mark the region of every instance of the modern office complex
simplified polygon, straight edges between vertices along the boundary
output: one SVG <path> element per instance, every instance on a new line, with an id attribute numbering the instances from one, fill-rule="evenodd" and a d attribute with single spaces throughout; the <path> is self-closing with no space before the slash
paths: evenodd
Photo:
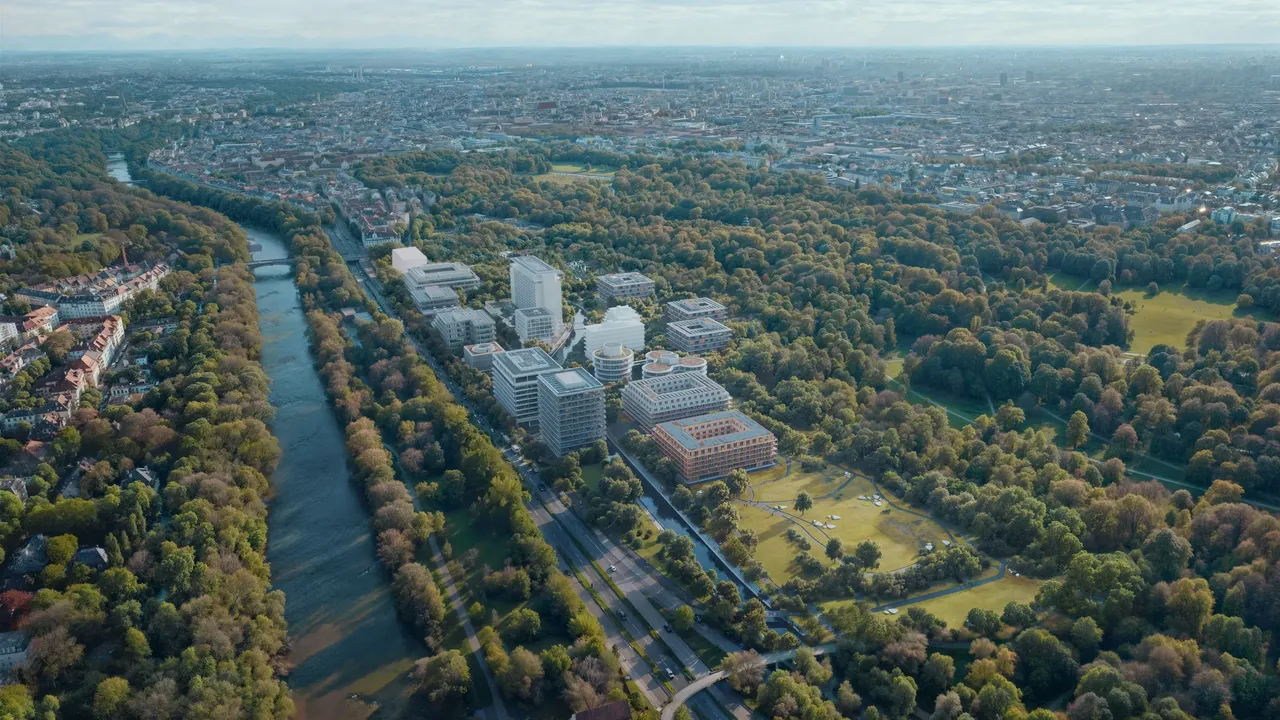
<path id="1" fill-rule="evenodd" d="M 707 376 L 707 361 L 703 358 L 695 356 L 680 357 L 677 353 L 666 350 L 653 350 L 645 354 L 642 366 L 642 378 L 649 378 L 686 373 L 694 373 Z"/>
<path id="2" fill-rule="evenodd" d="M 708 318 L 722 322 L 728 319 L 728 309 L 723 305 L 709 298 L 700 297 L 696 298 L 678 300 L 667 303 L 665 313 L 665 319 L 669 322 L 677 322 L 702 318 Z"/>
<path id="3" fill-rule="evenodd" d="M 416 247 L 402 247 L 391 250 L 392 265 L 393 269 L 403 274 L 414 268 L 429 264 L 428 258 Z"/>
<path id="4" fill-rule="evenodd" d="M 730 395 L 723 387 L 705 376 L 694 373 L 682 373 L 639 380 L 626 385 L 621 394 L 624 412 L 643 428 L 648 429 L 665 422 L 722 411 L 728 408 Z"/>
<path id="5" fill-rule="evenodd" d="M 463 348 L 463 359 L 468 366 L 486 372 L 492 369 L 493 358 L 505 351 L 497 342 L 487 342 L 472 345 L 468 345 Z"/>
<path id="6" fill-rule="evenodd" d="M 543 374 L 562 371 L 562 367 L 543 350 L 535 347 L 508 351 L 496 356 L 493 360 L 492 368 L 493 390 L 495 398 L 519 424 L 536 425 L 539 419 L 538 396 L 538 377 Z"/>
<path id="7" fill-rule="evenodd" d="M 436 314 L 432 321 L 432 328 L 439 333 L 455 354 L 465 345 L 492 342 L 495 338 L 495 323 L 488 314 L 480 310 L 461 308 L 454 308 Z"/>
<path id="8" fill-rule="evenodd" d="M 595 378 L 579 366 L 565 371 L 543 373 L 538 376 L 537 399 L 541 441 L 559 458 L 578 448 L 591 444 L 605 437 L 606 423 L 604 399 L 604 386 Z"/>
<path id="9" fill-rule="evenodd" d="M 676 464 L 682 478 L 687 482 L 696 482 L 724 476 L 736 469 L 757 469 L 773 465 L 776 452 L 776 438 L 771 432 L 738 411 L 731 410 L 658 424 L 651 435 L 662 452 Z"/>
<path id="10" fill-rule="evenodd" d="M 609 308 L 602 323 L 591 325 L 587 325 L 582 328 L 585 353 L 590 357 L 597 350 L 607 344 L 617 343 L 637 352 L 643 351 L 645 340 L 645 326 L 640 316 L 633 308 L 624 305 Z"/>
<path id="11" fill-rule="evenodd" d="M 667 339 L 675 349 L 683 352 L 694 353 L 706 352 L 722 348 L 728 344 L 732 338 L 732 331 L 726 326 L 718 321 L 708 318 L 695 318 L 697 319 L 669 323 L 667 327 Z"/>
<path id="12" fill-rule="evenodd" d="M 514 321 L 516 333 L 522 342 L 533 340 L 549 340 L 554 336 L 556 328 L 553 315 L 545 308 L 539 307 L 517 309 L 514 313 Z"/>
<path id="13" fill-rule="evenodd" d="M 591 353 L 592 367 L 594 376 L 602 383 L 626 382 L 630 379 L 634 362 L 634 352 L 620 343 L 609 343 Z"/>
<path id="14" fill-rule="evenodd" d="M 551 316 L 553 327 L 553 333 L 559 331 L 563 324 L 563 314 L 561 294 L 561 273 L 537 257 L 529 255 L 520 255 L 511 257 L 510 274 L 512 301 L 516 309 L 544 308 Z"/>
<path id="15" fill-rule="evenodd" d="M 456 288 L 466 290 L 474 289 L 480 286 L 482 280 L 466 265 L 461 263 L 449 262 L 447 263 L 430 263 L 412 267 L 404 273 L 406 285 L 411 289 L 433 285 L 448 288 Z"/>
<path id="16" fill-rule="evenodd" d="M 645 298 L 653 295 L 655 286 L 654 281 L 640 273 L 634 272 L 625 272 L 596 276 L 596 282 L 598 296 L 603 304 L 608 305 L 620 300 Z"/>
<path id="17" fill-rule="evenodd" d="M 457 292 L 452 289 L 434 285 L 428 285 L 420 288 L 416 287 L 409 289 L 409 293 L 417 309 L 425 315 L 432 315 L 451 308 L 458 307 L 460 303 Z"/>

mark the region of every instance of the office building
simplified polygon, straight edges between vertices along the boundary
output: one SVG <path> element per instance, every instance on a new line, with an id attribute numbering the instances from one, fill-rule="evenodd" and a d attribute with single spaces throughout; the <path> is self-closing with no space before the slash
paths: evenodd
<path id="1" fill-rule="evenodd" d="M 538 376 L 537 400 L 541 441 L 556 457 L 561 457 L 576 449 L 589 445 L 605 437 L 606 424 L 604 387 L 597 379 L 579 366 L 565 371 L 543 373 Z"/>
<path id="2" fill-rule="evenodd" d="M 429 264 L 428 258 L 416 247 L 403 247 L 393 249 L 391 253 L 392 263 L 393 269 L 403 274 L 407 273 L 411 269 Z"/>
<path id="3" fill-rule="evenodd" d="M 659 424 L 653 430 L 652 437 L 663 454 L 675 463 L 682 478 L 687 482 L 697 482 L 725 476 L 736 469 L 753 470 L 773 465 L 776 452 L 776 437 L 756 422 L 738 411 L 729 410 Z"/>
<path id="4" fill-rule="evenodd" d="M 522 342 L 527 342 L 531 340 L 549 340 L 554 336 L 556 328 L 553 316 L 546 308 L 538 307 L 517 309 L 514 314 L 514 321 L 516 332 Z"/>
<path id="5" fill-rule="evenodd" d="M 627 385 L 622 392 L 623 411 L 642 427 L 648 429 L 662 423 L 727 410 L 731 395 L 722 387 L 705 376 L 694 373 L 683 373 L 638 380 Z"/>
<path id="6" fill-rule="evenodd" d="M 456 354 L 464 345 L 492 342 L 496 335 L 494 321 L 488 314 L 480 310 L 461 308 L 455 308 L 437 313 L 432 320 L 432 327 Z"/>
<path id="7" fill-rule="evenodd" d="M 417 309 L 425 315 L 432 315 L 451 308 L 459 307 L 460 303 L 457 292 L 452 289 L 434 285 L 430 285 L 419 288 L 410 288 L 409 293 Z"/>
<path id="8" fill-rule="evenodd" d="M 674 348 L 682 352 L 697 353 L 720 349 L 727 345 L 732 338 L 732 331 L 726 326 L 718 321 L 706 317 L 667 324 L 667 339 Z"/>
<path id="9" fill-rule="evenodd" d="M 605 383 L 626 382 L 630 379 L 634 362 L 634 352 L 620 343 L 608 343 L 592 352 L 591 356 L 593 373 L 600 382 Z"/>
<path id="10" fill-rule="evenodd" d="M 519 424 L 536 425 L 539 419 L 538 398 L 538 377 L 542 374 L 561 371 L 562 367 L 543 350 L 535 347 L 508 351 L 494 357 L 492 365 L 493 392 L 495 397 L 503 407 Z"/>
<path id="11" fill-rule="evenodd" d="M 584 326 L 582 330 L 584 341 L 584 351 L 589 356 L 606 344 L 619 343 L 637 352 L 643 351 L 645 340 L 645 326 L 639 314 L 631 307 L 623 305 L 609 308 L 603 321 L 598 324 Z"/>
<path id="12" fill-rule="evenodd" d="M 665 319 L 669 322 L 677 322 L 702 318 L 708 318 L 722 322 L 728 319 L 728 309 L 717 301 L 703 297 L 678 300 L 667 303 L 665 313 Z"/>
<path id="13" fill-rule="evenodd" d="M 620 300 L 639 299 L 653 296 L 655 285 L 653 280 L 637 272 L 625 272 L 596 276 L 596 282 L 597 291 L 601 302 L 607 306 Z"/>
<path id="14" fill-rule="evenodd" d="M 426 287 L 432 285 L 448 288 L 454 288 L 466 290 L 475 289 L 481 285 L 481 280 L 466 264 L 450 262 L 448 263 L 429 263 L 413 267 L 404 273 L 406 285 L 409 289 Z"/>
<path id="15" fill-rule="evenodd" d="M 468 345 L 463 348 L 463 357 L 465 364 L 472 368 L 486 372 L 491 370 L 494 358 L 505 351 L 497 342 L 487 342 L 472 345 Z"/>
<path id="16" fill-rule="evenodd" d="M 1008 84 L 1008 72 L 1001 72 L 999 76 L 999 82 L 1001 87 L 1006 87 Z"/>
<path id="17" fill-rule="evenodd" d="M 707 362 L 703 357 L 693 356 L 680 357 L 677 353 L 666 350 L 653 350 L 645 354 L 642 363 L 642 378 L 658 377 L 675 374 L 694 373 L 707 376 Z"/>
<path id="18" fill-rule="evenodd" d="M 553 332 L 558 332 L 563 324 L 563 314 L 561 294 L 561 273 L 537 257 L 528 255 L 520 255 L 511 257 L 510 274 L 510 281 L 513 305 L 518 309 L 543 308 L 550 313 L 553 323 Z"/>

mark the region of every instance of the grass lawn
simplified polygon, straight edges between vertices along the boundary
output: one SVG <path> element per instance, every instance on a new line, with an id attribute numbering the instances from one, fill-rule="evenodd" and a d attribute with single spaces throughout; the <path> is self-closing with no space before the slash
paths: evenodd
<path id="1" fill-rule="evenodd" d="M 1184 349 L 1187 335 L 1199 320 L 1212 320 L 1243 316 L 1247 313 L 1236 310 L 1235 301 L 1237 295 L 1235 291 L 1212 293 L 1196 290 L 1169 291 L 1163 290 L 1154 297 L 1148 296 L 1144 288 L 1132 288 L 1119 291 L 1114 294 L 1129 303 L 1136 314 L 1130 316 L 1130 326 L 1135 334 L 1129 350 L 1146 355 L 1155 344 L 1167 344 L 1179 349 Z M 1259 310 L 1248 314 L 1264 314 Z"/>
<path id="2" fill-rule="evenodd" d="M 552 173 L 562 173 L 579 174 L 604 177 L 616 174 L 616 169 L 591 167 L 578 163 L 553 163 L 551 169 Z"/>
<path id="3" fill-rule="evenodd" d="M 912 387 L 907 392 L 907 400 L 912 403 L 926 406 L 935 405 L 941 406 L 948 411 L 948 419 L 951 426 L 958 429 L 970 424 L 980 415 L 992 415 L 991 410 L 984 399 L 958 396 L 930 387 Z M 894 382 L 893 388 L 900 391 L 902 387 L 901 383 Z"/>
<path id="4" fill-rule="evenodd" d="M 946 622 L 948 627 L 962 629 L 969 611 L 974 608 L 981 608 L 1001 613 L 1008 602 L 1013 601 L 1029 604 L 1034 600 L 1043 581 L 1024 577 L 1014 577 L 1010 572 L 1003 579 L 973 588 L 966 591 L 928 600 L 914 605 L 924 609 Z"/>
<path id="5" fill-rule="evenodd" d="M 832 468 L 829 478 L 821 473 L 799 473 L 783 478 L 763 481 L 753 485 L 754 500 L 772 505 L 783 505 L 787 513 L 795 514 L 793 504 L 800 491 L 807 491 L 814 499 L 814 506 L 801 517 L 790 517 L 776 513 L 758 505 L 738 503 L 742 527 L 756 531 L 759 541 L 755 556 L 763 565 L 773 582 L 781 584 L 794 577 L 799 570 L 794 561 L 799 551 L 786 537 L 788 528 L 795 527 L 805 535 L 813 546 L 810 551 L 815 557 L 824 558 L 824 548 L 830 538 L 839 538 L 849 550 L 861 541 L 872 540 L 879 544 L 882 552 L 881 569 L 888 570 L 904 567 L 914 562 L 923 543 L 932 542 L 939 546 L 947 537 L 945 531 L 933 521 L 891 508 L 887 504 L 878 508 L 871 502 L 857 499 L 861 496 L 871 496 L 876 492 L 868 479 L 856 474 L 846 482 L 842 470 Z M 812 524 L 816 520 L 836 528 L 818 528 Z"/>
<path id="6" fill-rule="evenodd" d="M 597 490 L 602 479 L 603 467 L 602 463 L 597 464 L 582 466 L 581 471 L 582 477 L 587 488 L 594 492 Z"/>
<path id="7" fill-rule="evenodd" d="M 694 630 L 688 631 L 679 635 L 685 642 L 709 668 L 716 668 L 724 658 L 726 653 Z"/>
<path id="8" fill-rule="evenodd" d="M 605 179 L 603 176 L 598 176 L 594 174 L 576 173 L 572 174 L 556 173 L 544 173 L 532 176 L 534 180 L 567 185 L 577 183 L 596 181 L 601 181 Z"/>

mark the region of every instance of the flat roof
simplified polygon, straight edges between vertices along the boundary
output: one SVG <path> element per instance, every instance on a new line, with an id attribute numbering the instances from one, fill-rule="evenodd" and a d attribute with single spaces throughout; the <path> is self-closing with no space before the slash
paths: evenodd
<path id="1" fill-rule="evenodd" d="M 678 373 L 632 381 L 623 388 L 623 395 L 642 395 L 655 401 L 666 397 L 682 395 L 707 394 L 720 397 L 727 401 L 730 395 L 724 388 L 713 380 L 699 373 Z"/>
<path id="2" fill-rule="evenodd" d="M 725 309 L 724 305 L 710 298 L 702 297 L 697 297 L 672 301 L 668 304 L 688 311 L 707 310 L 718 310 Z"/>
<path id="3" fill-rule="evenodd" d="M 546 308 L 540 307 L 533 307 L 529 308 L 525 308 L 517 309 L 514 314 L 528 318 L 543 317 L 552 317 L 551 311 Z"/>
<path id="4" fill-rule="evenodd" d="M 731 332 L 727 326 L 720 322 L 711 318 L 703 317 L 688 320 L 684 320 L 668 324 L 668 330 L 675 329 L 681 334 L 688 335 L 694 335 L 711 333 L 716 332 Z"/>
<path id="5" fill-rule="evenodd" d="M 694 450 L 715 447 L 738 441 L 774 436 L 767 429 L 737 410 L 728 410 L 659 424 L 654 430 L 660 430 L 672 438 L 687 450 Z M 734 431 L 706 439 L 697 439 L 691 433 L 700 426 L 725 420 L 732 421 L 737 427 Z"/>
<path id="6" fill-rule="evenodd" d="M 553 359 L 543 350 L 537 347 L 512 350 L 495 356 L 495 366 L 501 365 L 506 367 L 511 374 L 523 374 L 559 370 L 562 366 Z"/>
<path id="7" fill-rule="evenodd" d="M 561 372 L 546 373 L 539 376 L 538 381 L 557 395 L 567 395 L 594 390 L 602 390 L 604 386 L 600 381 L 581 367 L 575 367 Z"/>
<path id="8" fill-rule="evenodd" d="M 622 272 L 597 276 L 596 280 L 612 286 L 645 284 L 652 284 L 653 280 L 638 272 Z"/>
<path id="9" fill-rule="evenodd" d="M 537 257 L 532 255 L 515 255 L 510 257 L 512 265 L 517 265 L 528 271 L 535 273 L 558 273 L 558 271 L 544 261 Z"/>

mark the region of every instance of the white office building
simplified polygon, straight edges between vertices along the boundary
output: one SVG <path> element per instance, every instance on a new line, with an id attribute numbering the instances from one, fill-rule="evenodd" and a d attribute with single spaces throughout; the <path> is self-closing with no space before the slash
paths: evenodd
<path id="1" fill-rule="evenodd" d="M 645 326 L 640 316 L 633 308 L 624 305 L 609 308 L 602 323 L 583 326 L 584 348 L 585 353 L 590 356 L 598 349 L 609 343 L 618 343 L 636 352 L 643 351 L 645 340 Z"/>
<path id="2" fill-rule="evenodd" d="M 538 376 L 537 399 L 541 442 L 557 457 L 562 457 L 576 449 L 589 445 L 605 437 L 606 423 L 604 386 L 595 378 L 579 366 L 565 371 L 544 373 Z"/>
<path id="3" fill-rule="evenodd" d="M 634 352 L 620 343 L 608 343 L 592 352 L 591 356 L 593 373 L 600 382 L 607 383 L 625 382 L 630 379 L 634 362 Z"/>
<path id="4" fill-rule="evenodd" d="M 447 309 L 458 307 L 460 303 L 457 292 L 453 289 L 432 285 L 410 289 L 409 293 L 417 309 L 425 315 L 432 315 Z"/>
<path id="5" fill-rule="evenodd" d="M 723 387 L 705 376 L 695 373 L 680 373 L 639 380 L 628 384 L 622 391 L 623 411 L 642 427 L 649 429 L 661 423 L 721 411 L 728 408 L 730 395 Z"/>
<path id="6" fill-rule="evenodd" d="M 487 342 L 472 345 L 468 345 L 463 348 L 463 360 L 469 367 L 486 372 L 492 369 L 493 360 L 496 356 L 506 351 L 496 342 Z"/>
<path id="7" fill-rule="evenodd" d="M 655 285 L 653 280 L 638 272 L 623 272 L 597 276 L 596 281 L 597 291 L 601 302 L 607 305 L 620 300 L 646 298 L 654 295 Z"/>
<path id="8" fill-rule="evenodd" d="M 432 321 L 432 327 L 456 354 L 465 345 L 493 342 L 496 336 L 495 322 L 485 311 L 463 308 L 453 308 L 436 314 Z"/>
<path id="9" fill-rule="evenodd" d="M 513 305 L 518 309 L 544 308 L 551 314 L 555 331 L 559 331 L 563 323 L 561 288 L 562 273 L 535 256 L 527 255 L 520 255 L 511 257 L 510 274 L 510 281 Z"/>
<path id="10" fill-rule="evenodd" d="M 514 315 L 514 321 L 516 332 L 521 341 L 540 340 L 548 341 L 554 337 L 556 329 L 553 315 L 546 308 L 538 307 L 516 309 Z"/>
<path id="11" fill-rule="evenodd" d="M 494 357 L 492 367 L 493 391 L 495 397 L 502 406 L 519 424 L 536 425 L 539 419 L 538 398 L 538 377 L 543 374 L 561 371 L 562 367 L 543 350 L 535 347 L 508 351 Z"/>
<path id="12" fill-rule="evenodd" d="M 392 263 L 393 269 L 403 274 L 414 268 L 429 264 L 428 258 L 416 247 L 402 247 L 393 249 L 391 253 Z"/>
<path id="13" fill-rule="evenodd" d="M 676 322 L 706 317 L 722 322 L 728 319 L 728 309 L 720 303 L 712 299 L 704 297 L 678 300 L 667 303 L 665 317 L 668 322 Z"/>
<path id="14" fill-rule="evenodd" d="M 469 290 L 477 288 L 481 285 L 481 280 L 466 264 L 450 262 L 448 263 L 430 263 L 413 267 L 404 273 L 406 286 L 410 289 L 431 286 Z"/>
<path id="15" fill-rule="evenodd" d="M 708 317 L 702 317 L 690 320 L 674 322 L 667 325 L 667 338 L 673 347 L 681 352 L 700 353 L 723 348 L 732 340 L 732 331 L 725 325 Z"/>

